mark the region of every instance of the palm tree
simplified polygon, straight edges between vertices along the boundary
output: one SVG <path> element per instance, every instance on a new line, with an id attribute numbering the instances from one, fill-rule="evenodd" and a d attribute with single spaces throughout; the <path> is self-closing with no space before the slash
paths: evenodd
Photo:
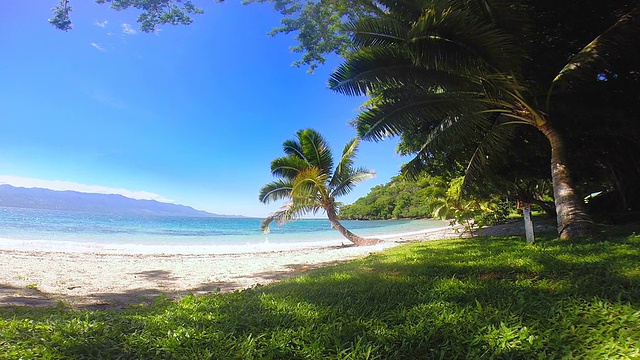
<path id="1" fill-rule="evenodd" d="M 466 171 L 467 180 L 473 180 L 484 165 L 510 143 L 515 123 L 533 126 L 547 138 L 551 147 L 551 169 L 559 237 L 566 238 L 590 234 L 593 224 L 572 184 L 567 163 L 567 150 L 561 136 L 551 122 L 546 111 L 539 107 L 521 77 L 521 70 L 527 54 L 520 36 L 526 27 L 526 16 L 515 11 L 509 3 L 487 0 L 381 0 L 388 10 L 385 16 L 361 19 L 348 25 L 355 47 L 343 64 L 332 74 L 329 84 L 334 91 L 349 95 L 367 95 L 371 98 L 354 122 L 361 139 L 378 141 L 390 136 L 401 135 L 406 139 L 421 139 L 421 147 L 414 149 L 416 156 L 402 169 L 410 173 L 419 172 L 432 153 L 470 140 L 475 148 Z M 620 30 L 639 16 L 626 16 L 577 55 L 553 82 L 563 81 L 580 67 L 589 65 L 585 57 L 598 60 L 603 56 L 594 47 L 609 43 L 602 37 L 621 39 Z"/>
<path id="2" fill-rule="evenodd" d="M 306 214 L 322 211 L 326 213 L 333 228 L 337 229 L 340 233 L 357 246 L 374 244 L 381 241 L 377 239 L 366 239 L 354 234 L 343 226 L 337 218 L 337 205 L 335 198 L 349 193 L 358 182 L 373 177 L 374 173 L 364 168 L 354 168 L 353 164 L 359 142 L 356 137 L 345 145 L 340 161 L 333 170 L 334 161 L 328 143 L 319 133 L 312 129 L 297 131 L 295 140 L 288 140 L 283 143 L 283 149 L 286 155 L 275 159 L 271 164 L 271 174 L 279 179 L 264 186 L 260 191 L 259 200 L 265 204 L 286 198 L 288 201 L 282 208 L 263 220 L 261 227 L 263 231 L 268 232 L 270 223 L 275 220 L 280 224 L 300 217 Z"/>

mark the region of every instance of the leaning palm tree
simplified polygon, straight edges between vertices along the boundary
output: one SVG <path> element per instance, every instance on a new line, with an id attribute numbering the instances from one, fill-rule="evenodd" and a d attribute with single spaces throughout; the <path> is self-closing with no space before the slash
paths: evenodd
<path id="1" fill-rule="evenodd" d="M 572 184 L 567 163 L 567 150 L 560 135 L 550 120 L 546 111 L 538 106 L 522 78 L 522 66 L 527 57 L 522 43 L 519 39 L 526 16 L 515 12 L 509 2 L 486 0 L 380 0 L 388 10 L 386 15 L 375 18 L 363 18 L 348 25 L 355 47 L 345 62 L 332 74 L 329 85 L 335 91 L 349 95 L 367 95 L 371 98 L 354 122 L 360 137 L 367 140 L 381 140 L 388 136 L 401 135 L 405 139 L 420 140 L 421 145 L 413 149 L 416 155 L 403 169 L 410 173 L 419 171 L 434 151 L 446 149 L 465 141 L 471 142 L 475 148 L 466 171 L 467 178 L 472 180 L 489 159 L 505 149 L 511 140 L 515 123 L 533 126 L 547 138 L 551 146 L 551 168 L 559 236 L 565 238 L 589 234 L 593 225 Z M 564 80 L 576 68 L 585 64 L 590 51 L 607 37 L 619 36 L 619 29 L 639 17 L 627 16 L 578 54 L 560 74 L 556 81 Z"/>
<path id="2" fill-rule="evenodd" d="M 312 129 L 297 131 L 295 140 L 288 140 L 283 143 L 283 149 L 286 155 L 275 159 L 271 164 L 271 174 L 279 179 L 264 186 L 260 191 L 259 200 L 265 204 L 284 199 L 289 200 L 280 209 L 262 221 L 261 227 L 264 232 L 268 232 L 271 222 L 283 223 L 311 213 L 315 214 L 320 211 L 324 211 L 327 215 L 332 227 L 336 229 L 345 237 L 357 246 L 374 244 L 381 241 L 377 239 L 363 238 L 354 234 L 343 226 L 337 218 L 337 206 L 335 198 L 346 194 L 351 191 L 358 182 L 373 177 L 374 173 L 364 168 L 354 168 L 353 164 L 359 142 L 356 137 L 345 145 L 340 161 L 333 170 L 334 161 L 327 142 L 319 133 Z"/>

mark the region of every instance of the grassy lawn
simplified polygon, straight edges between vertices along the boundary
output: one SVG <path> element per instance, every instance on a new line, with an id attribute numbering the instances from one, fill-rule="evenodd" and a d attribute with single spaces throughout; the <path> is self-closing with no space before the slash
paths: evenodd
<path id="1" fill-rule="evenodd" d="M 118 311 L 84 311 L 61 307 L 56 309 L 0 309 L 0 359 L 108 358 L 209 359 L 319 359 L 516 358 L 640 358 L 640 228 L 610 229 L 598 238 L 569 242 L 539 236 L 536 247 L 526 247 L 521 237 L 492 237 L 410 244 L 337 266 L 308 272 L 303 276 L 271 285 L 234 293 L 199 297 L 187 297 L 178 303 L 160 299 L 152 306 Z"/>

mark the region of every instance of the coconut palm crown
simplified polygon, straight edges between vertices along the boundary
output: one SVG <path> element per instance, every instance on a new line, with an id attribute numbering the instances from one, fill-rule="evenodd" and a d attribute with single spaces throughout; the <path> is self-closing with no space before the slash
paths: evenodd
<path id="1" fill-rule="evenodd" d="M 332 75 L 328 85 L 334 90 L 347 95 L 367 95 L 371 98 L 354 122 L 361 139 L 378 141 L 390 136 L 401 135 L 404 143 L 416 157 L 402 169 L 414 174 L 422 169 L 434 151 L 441 151 L 463 142 L 475 147 L 466 172 L 467 177 L 474 178 L 486 162 L 510 146 L 515 124 L 532 125 L 547 138 L 551 147 L 551 171 L 558 224 L 558 232 L 561 238 L 580 236 L 591 233 L 592 222 L 574 188 L 570 178 L 565 144 L 554 124 L 521 70 L 528 57 L 521 36 L 527 15 L 515 11 L 509 2 L 489 0 L 472 1 L 464 0 L 380 0 L 388 9 L 386 15 L 373 18 L 364 18 L 349 24 L 346 30 L 352 34 L 354 49 Z M 588 50 L 622 37 L 618 34 L 635 24 L 628 25 L 634 17 L 626 16 L 590 44 L 564 68 L 553 83 L 565 81 L 580 68 L 589 65 L 583 58 L 595 59 Z M 407 138 L 422 145 L 407 145 Z"/>
<path id="2" fill-rule="evenodd" d="M 335 198 L 349 193 L 357 183 L 374 176 L 373 172 L 361 167 L 354 167 L 354 162 L 359 142 L 356 137 L 345 145 L 340 160 L 334 170 L 334 160 L 327 142 L 318 132 L 312 129 L 306 129 L 297 131 L 295 140 L 288 140 L 283 143 L 283 148 L 285 156 L 274 159 L 271 164 L 271 174 L 278 179 L 264 186 L 260 191 L 259 200 L 266 204 L 273 201 L 288 200 L 280 209 L 262 221 L 261 227 L 264 232 L 269 232 L 269 226 L 274 220 L 279 224 L 296 219 L 308 214 L 315 214 L 321 211 L 325 212 L 334 228 L 356 245 L 369 245 L 380 241 L 376 239 L 365 239 L 354 234 L 345 228 L 337 218 L 337 206 Z"/>

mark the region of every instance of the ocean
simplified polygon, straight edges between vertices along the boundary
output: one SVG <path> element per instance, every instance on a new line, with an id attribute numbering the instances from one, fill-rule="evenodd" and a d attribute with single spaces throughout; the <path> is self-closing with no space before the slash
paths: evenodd
<path id="1" fill-rule="evenodd" d="M 260 232 L 260 218 L 225 218 L 175 217 L 102 214 L 52 210 L 0 207 L 0 249 L 11 250 L 27 250 L 139 254 L 159 253 L 164 254 L 211 254 L 271 251 L 341 245 L 350 243 L 331 227 L 327 219 L 302 219 L 279 226 L 272 224 L 270 234 Z M 406 220 L 352 221 L 344 220 L 343 225 L 359 236 L 384 238 L 400 234 L 409 235 L 449 226 L 447 221 L 432 220 Z"/>

